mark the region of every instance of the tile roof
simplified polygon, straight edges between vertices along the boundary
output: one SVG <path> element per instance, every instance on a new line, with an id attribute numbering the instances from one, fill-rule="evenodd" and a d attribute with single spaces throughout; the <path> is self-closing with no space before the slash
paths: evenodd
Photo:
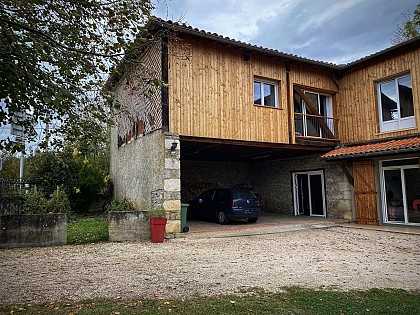
<path id="1" fill-rule="evenodd" d="M 364 63 L 401 49 L 402 51 L 411 47 L 417 48 L 420 41 L 420 35 L 414 38 L 382 50 L 349 63 L 339 65 L 332 63 L 308 58 L 283 52 L 273 49 L 263 47 L 240 41 L 221 35 L 196 28 L 194 28 L 185 23 L 170 21 L 153 16 L 149 18 L 148 27 L 153 25 L 168 29 L 173 29 L 184 33 L 188 33 L 193 35 L 210 39 L 234 46 L 240 47 L 254 51 L 287 59 L 328 68 L 339 71 L 342 70 L 347 70 Z"/>
<path id="2" fill-rule="evenodd" d="M 415 136 L 417 137 L 413 137 L 402 139 L 396 139 L 380 142 L 361 145 L 351 146 L 338 148 L 325 154 L 320 157 L 321 160 L 332 160 L 347 159 L 364 157 L 369 156 L 378 156 L 401 153 L 416 152 L 420 152 L 420 136 Z"/>
<path id="3" fill-rule="evenodd" d="M 255 45 L 237 40 L 221 35 L 203 30 L 198 28 L 194 28 L 185 23 L 178 22 L 174 22 L 170 20 L 164 20 L 157 17 L 153 16 L 149 18 L 148 28 L 153 25 L 167 29 L 173 29 L 173 30 L 213 40 L 233 46 L 239 47 L 250 50 L 286 59 L 292 60 L 328 68 L 335 70 L 340 70 L 342 66 L 328 62 L 307 58 L 292 54 L 282 52 L 277 50 Z"/>

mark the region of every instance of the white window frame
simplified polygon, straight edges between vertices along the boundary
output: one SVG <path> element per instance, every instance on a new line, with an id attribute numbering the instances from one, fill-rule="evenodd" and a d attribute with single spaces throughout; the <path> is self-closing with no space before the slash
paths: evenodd
<path id="1" fill-rule="evenodd" d="M 394 78 L 377 82 L 377 96 L 379 116 L 380 128 L 380 132 L 388 132 L 400 130 L 405 129 L 413 128 L 416 126 L 415 119 L 415 115 L 402 118 L 401 117 L 400 101 L 398 85 L 398 80 L 405 77 L 410 77 L 410 80 L 412 80 L 411 74 L 406 74 Z M 383 121 L 382 109 L 381 94 L 381 85 L 390 82 L 394 82 L 395 86 L 395 90 L 397 94 L 397 101 L 398 119 L 386 121 Z M 414 101 L 413 104 L 414 107 Z"/>
<path id="2" fill-rule="evenodd" d="M 255 93 L 254 84 L 256 83 L 260 83 L 260 87 L 261 87 L 260 91 L 261 99 L 261 104 L 255 104 L 254 102 L 254 105 L 258 106 L 262 106 L 270 108 L 279 108 L 278 89 L 278 83 L 274 81 L 266 80 L 258 78 L 254 78 L 253 83 L 253 95 L 255 99 Z M 274 93 L 275 101 L 274 99 L 275 102 L 274 106 L 270 105 L 265 105 L 264 102 L 264 96 L 263 98 L 264 92 L 264 84 L 273 85 L 275 94 Z"/>
<path id="3" fill-rule="evenodd" d="M 420 225 L 420 224 L 416 223 L 410 223 L 408 220 L 408 212 L 406 192 L 406 187 L 404 170 L 409 169 L 416 169 L 420 168 L 420 164 L 416 164 L 404 165 L 404 164 L 396 166 L 383 166 L 383 163 L 389 161 L 400 161 L 413 159 L 412 157 L 410 158 L 394 159 L 388 160 L 384 160 L 380 161 L 380 175 L 381 195 L 381 199 L 382 219 L 384 223 L 391 224 Z M 386 191 L 385 174 L 385 170 L 396 170 L 400 171 L 402 184 L 403 203 L 404 213 L 404 221 L 388 221 L 388 212 Z"/>
<path id="4" fill-rule="evenodd" d="M 320 101 L 320 95 L 327 97 L 326 112 L 325 117 L 330 118 L 332 119 L 327 121 L 327 125 L 330 129 L 333 134 L 334 132 L 333 110 L 332 103 L 332 95 L 324 93 L 321 93 L 309 90 L 303 90 L 304 93 L 308 93 L 315 94 L 317 95 L 318 103 L 318 104 L 322 103 Z M 307 111 L 307 107 L 306 103 L 302 100 L 301 101 L 301 108 L 303 116 L 303 132 L 304 132 L 303 136 L 307 137 L 308 136 L 307 131 L 307 119 L 305 115 L 308 114 Z M 320 129 L 320 133 L 319 137 L 323 136 L 322 135 L 322 131 Z M 319 114 L 319 108 L 317 108 Z"/>
<path id="5" fill-rule="evenodd" d="M 298 186 L 297 175 L 303 174 L 304 175 L 308 175 L 308 186 L 309 200 L 312 201 L 310 178 L 311 175 L 321 175 L 322 196 L 323 210 L 323 215 L 313 214 L 312 203 L 309 203 L 310 211 L 310 216 L 321 217 L 326 217 L 327 206 L 326 203 L 325 179 L 324 170 L 315 170 L 313 171 L 302 171 L 292 172 L 293 191 L 294 211 L 294 215 L 297 216 L 302 215 L 304 211 L 299 210 L 299 190 Z"/>

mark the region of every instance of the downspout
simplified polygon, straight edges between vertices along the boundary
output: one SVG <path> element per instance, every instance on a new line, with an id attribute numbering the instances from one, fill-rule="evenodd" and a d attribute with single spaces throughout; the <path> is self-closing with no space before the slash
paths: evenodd
<path id="1" fill-rule="evenodd" d="M 293 130 L 292 126 L 293 122 L 292 117 L 292 106 L 290 94 L 291 88 L 290 78 L 291 66 L 290 64 L 286 64 L 286 87 L 287 91 L 286 96 L 287 109 L 288 113 L 288 125 L 289 143 L 292 144 L 294 143 Z"/>

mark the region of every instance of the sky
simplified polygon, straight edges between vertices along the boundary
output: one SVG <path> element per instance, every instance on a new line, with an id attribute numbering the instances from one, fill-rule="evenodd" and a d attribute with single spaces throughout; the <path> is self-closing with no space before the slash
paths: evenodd
<path id="1" fill-rule="evenodd" d="M 345 64 L 392 46 L 392 40 L 398 25 L 402 23 L 404 14 L 412 13 L 420 0 L 274 0 L 270 1 L 260 0 L 152 0 L 156 7 L 152 15 L 165 19 L 186 23 L 190 26 L 245 42 L 316 60 L 341 64 Z"/>

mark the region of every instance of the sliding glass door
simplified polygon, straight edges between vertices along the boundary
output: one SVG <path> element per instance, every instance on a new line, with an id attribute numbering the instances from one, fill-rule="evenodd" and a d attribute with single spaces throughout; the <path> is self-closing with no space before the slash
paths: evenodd
<path id="1" fill-rule="evenodd" d="M 324 178 L 323 171 L 310 171 L 308 172 L 299 172 L 293 173 L 293 184 L 294 188 L 293 190 L 295 215 L 321 216 L 325 217 L 326 215 L 324 183 Z"/>
<path id="2" fill-rule="evenodd" d="M 418 163 L 418 159 L 407 159 L 409 160 L 385 161 L 382 162 L 382 200 L 384 201 L 382 206 L 384 223 L 420 224 L 420 171 Z"/>

